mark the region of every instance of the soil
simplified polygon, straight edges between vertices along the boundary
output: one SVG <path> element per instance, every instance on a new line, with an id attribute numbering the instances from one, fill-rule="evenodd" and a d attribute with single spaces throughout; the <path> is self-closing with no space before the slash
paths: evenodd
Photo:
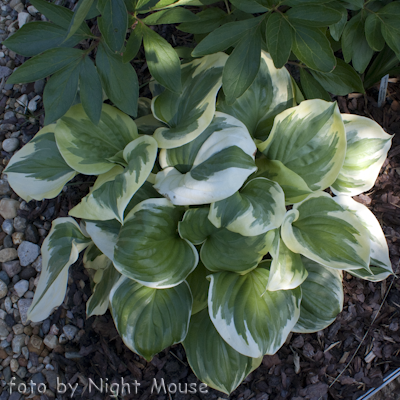
<path id="1" fill-rule="evenodd" d="M 333 324 L 326 329 L 314 334 L 291 334 L 282 348 L 274 356 L 265 356 L 261 366 L 247 377 L 229 398 L 233 400 L 279 400 L 283 399 L 300 400 L 317 400 L 338 399 L 355 400 L 371 388 L 381 385 L 386 374 L 400 367 L 400 280 L 394 276 L 376 284 L 361 280 L 345 274 L 343 283 L 345 293 L 344 308 Z M 109 311 L 103 316 L 86 319 L 85 304 L 91 294 L 89 277 L 85 274 L 81 259 L 71 268 L 66 300 L 49 318 L 50 326 L 56 325 L 61 333 L 63 325 L 72 324 L 80 329 L 74 341 L 56 347 L 52 353 L 52 366 L 62 382 L 77 386 L 74 397 L 85 399 L 110 399 L 110 392 L 96 390 L 91 381 L 98 387 L 102 378 L 105 384 L 120 383 L 137 383 L 137 394 L 134 386 L 130 384 L 131 392 L 123 399 L 166 399 L 187 400 L 227 398 L 228 396 L 209 388 L 207 393 L 196 394 L 152 392 L 154 378 L 159 386 L 163 378 L 166 384 L 181 383 L 180 389 L 184 392 L 185 384 L 196 383 L 199 389 L 200 384 L 188 365 L 182 345 L 175 345 L 166 349 L 148 362 L 128 349 L 123 343 L 116 330 Z M 392 146 L 375 186 L 370 191 L 355 198 L 373 211 L 382 226 L 388 242 L 391 262 L 395 273 L 400 273 L 400 84 L 394 79 L 389 83 L 387 101 L 381 109 L 377 107 L 378 88 L 369 89 L 365 96 L 357 94 L 336 98 L 342 112 L 367 116 L 380 124 L 388 133 L 393 134 Z M 88 190 L 94 178 L 77 176 L 67 190 L 55 199 L 28 203 L 28 209 L 19 213 L 31 223 L 42 221 L 47 212 L 46 222 L 66 215 Z M 376 395 L 375 399 L 400 399 L 400 379 Z M 184 33 L 164 28 L 163 35 L 178 46 L 188 42 Z M 142 62 L 135 65 L 141 85 L 147 83 L 150 77 L 146 64 Z M 59 394 L 57 398 L 71 398 L 71 389 L 64 394 Z M 43 112 L 41 103 L 36 113 L 38 120 Z M 146 85 L 141 92 L 146 97 L 148 90 Z M 46 400 L 49 396 L 43 395 L 34 399 Z M 32 353 L 33 365 L 39 362 Z M 50 387 L 55 394 L 56 387 Z"/>

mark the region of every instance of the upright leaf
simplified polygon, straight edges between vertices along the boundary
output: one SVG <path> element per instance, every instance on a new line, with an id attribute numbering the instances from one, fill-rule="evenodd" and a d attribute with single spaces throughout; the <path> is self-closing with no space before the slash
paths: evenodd
<path id="1" fill-rule="evenodd" d="M 123 62 L 130 62 L 137 54 L 139 50 L 142 43 L 143 35 L 142 28 L 142 24 L 138 23 L 133 30 L 130 35 L 127 43 L 126 48 L 123 54 Z"/>
<path id="2" fill-rule="evenodd" d="M 84 21 L 89 11 L 90 10 L 94 0 L 79 0 L 76 6 L 76 8 L 73 16 L 69 26 L 67 38 L 68 39 L 74 35 L 78 30 Z"/>
<path id="3" fill-rule="evenodd" d="M 273 13 L 268 19 L 266 27 L 266 41 L 269 53 L 270 53 L 276 68 L 282 68 L 288 60 L 291 52 L 293 33 L 291 26 L 283 15 L 279 13 Z"/>
<path id="4" fill-rule="evenodd" d="M 247 90 L 254 80 L 260 67 L 261 53 L 261 30 L 257 27 L 248 31 L 244 37 L 238 42 L 234 50 L 229 57 L 226 63 L 223 71 L 222 80 L 223 88 L 227 103 L 231 104 Z"/>
<path id="5" fill-rule="evenodd" d="M 101 13 L 101 17 L 98 18 L 98 25 L 106 43 L 113 52 L 119 52 L 123 47 L 127 29 L 128 29 L 128 15 L 124 0 L 98 0 L 98 8 Z"/>
<path id="6" fill-rule="evenodd" d="M 314 4 L 300 5 L 292 8 L 288 10 L 285 14 L 289 19 L 290 22 L 296 23 L 300 23 L 314 27 L 324 27 L 337 23 L 341 20 L 343 11 L 343 7 L 337 4 L 337 2 L 329 2 L 331 3 L 318 4 Z"/>
<path id="7" fill-rule="evenodd" d="M 117 329 L 125 344 L 128 348 L 150 361 L 153 356 L 167 347 L 184 340 L 188 330 L 192 304 L 192 298 L 188 284 L 184 282 L 177 286 L 168 289 L 160 290 L 146 287 L 126 277 L 122 276 L 110 293 L 111 312 Z"/>
<path id="8" fill-rule="evenodd" d="M 137 104 L 139 93 L 139 88 L 137 76 L 135 71 L 131 64 L 123 62 L 122 56 L 112 54 L 104 45 L 100 44 L 96 58 L 96 64 L 102 83 L 102 85 L 109 99 L 121 110 L 127 114 L 136 117 L 137 111 Z"/>
<path id="9" fill-rule="evenodd" d="M 42 270 L 39 282 L 31 305 L 28 310 L 28 319 L 34 322 L 38 322 L 47 318 L 50 314 L 53 308 L 58 306 L 63 302 L 67 288 L 68 274 L 68 269 L 78 258 L 80 252 L 88 246 L 91 241 L 83 235 L 77 223 L 71 218 L 59 218 L 53 221 L 51 229 L 42 246 Z"/>
<path id="10" fill-rule="evenodd" d="M 182 89 L 181 78 L 181 72 L 180 61 L 178 56 L 170 44 L 163 38 L 151 29 L 143 25 L 143 40 L 147 64 L 152 75 L 158 82 L 174 93 L 180 93 Z"/>
<path id="11" fill-rule="evenodd" d="M 225 13 L 222 9 L 215 7 L 211 7 L 213 8 L 208 8 L 196 14 L 197 19 L 196 21 L 184 22 L 177 26 L 178 29 L 184 32 L 198 34 L 210 33 L 225 23 L 223 22 L 228 22 L 230 16 Z"/>
<path id="12" fill-rule="evenodd" d="M 300 82 L 302 90 L 304 94 L 307 99 L 322 99 L 326 101 L 331 101 L 331 97 L 329 94 L 313 76 L 304 68 L 300 68 Z M 330 72 L 325 75 L 331 74 Z"/>
<path id="13" fill-rule="evenodd" d="M 385 44 L 385 40 L 382 35 L 381 24 L 381 20 L 377 14 L 373 13 L 368 16 L 365 21 L 365 36 L 369 45 L 373 50 L 378 51 L 382 51 Z"/>
<path id="14" fill-rule="evenodd" d="M 102 99 L 103 95 L 101 81 L 96 68 L 92 60 L 87 55 L 82 62 L 79 74 L 80 92 L 80 97 L 84 110 L 94 124 L 98 123 L 100 119 L 102 107 Z"/>

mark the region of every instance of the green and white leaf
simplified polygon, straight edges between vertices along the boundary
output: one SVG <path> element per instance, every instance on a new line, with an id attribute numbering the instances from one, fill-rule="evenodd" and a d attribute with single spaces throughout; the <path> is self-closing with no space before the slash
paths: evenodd
<path id="1" fill-rule="evenodd" d="M 175 206 L 166 199 L 148 199 L 138 204 L 126 217 L 120 231 L 114 253 L 114 265 L 120 273 L 146 286 L 153 288 L 167 288 L 178 285 L 183 282 L 190 273 L 194 270 L 198 263 L 198 254 L 196 248 L 188 241 L 180 237 L 177 231 L 178 223 L 183 217 L 184 209 Z"/>
<path id="2" fill-rule="evenodd" d="M 106 159 L 114 157 L 117 153 L 125 149 L 128 144 L 138 137 L 136 125 L 131 118 L 122 112 L 115 108 L 103 103 L 100 121 L 97 125 L 93 124 L 85 112 L 81 104 L 77 104 L 70 109 L 63 118 L 58 121 L 55 130 L 55 135 L 58 147 L 67 164 L 77 171 L 87 175 L 97 175 L 105 173 L 111 170 L 116 164 Z"/>
<path id="3" fill-rule="evenodd" d="M 193 300 L 192 311 L 192 315 L 197 313 L 204 309 L 208 307 L 208 297 L 209 281 L 207 277 L 211 272 L 205 267 L 200 260 L 199 263 L 194 271 L 190 274 L 188 276 L 186 280 L 189 285 L 192 294 Z"/>
<path id="4" fill-rule="evenodd" d="M 87 318 L 94 315 L 102 315 L 108 310 L 109 304 L 109 296 L 111 291 L 113 287 L 117 282 L 121 276 L 115 268 L 112 263 L 112 261 L 107 258 L 106 268 L 97 270 L 94 276 L 94 281 L 95 285 L 93 289 L 93 294 L 88 300 L 86 304 L 86 310 Z"/>
<path id="5" fill-rule="evenodd" d="M 113 220 L 101 221 L 84 221 L 86 231 L 100 251 L 111 260 L 114 260 L 114 250 L 117 240 L 118 235 L 121 227 L 121 223 L 114 219 Z"/>
<path id="6" fill-rule="evenodd" d="M 331 189 L 335 195 L 343 194 L 351 196 L 355 196 L 371 189 L 376 181 L 380 170 L 386 158 L 391 145 L 392 137 L 388 134 L 374 121 L 368 118 L 356 115 L 347 114 L 343 114 L 347 140 L 347 149 L 344 163 L 335 182 L 332 184 Z"/>
<path id="7" fill-rule="evenodd" d="M 86 270 L 90 270 L 95 272 L 98 270 L 103 270 L 107 268 L 109 260 L 108 257 L 103 254 L 92 241 L 86 249 L 83 256 L 83 264 Z"/>
<path id="8" fill-rule="evenodd" d="M 54 307 L 58 307 L 63 301 L 66 293 L 69 267 L 78 259 L 79 253 L 83 250 L 90 244 L 91 240 L 83 235 L 77 223 L 71 218 L 59 218 L 53 221 L 51 230 L 44 241 L 41 249 L 42 257 L 42 271 L 40 277 L 32 303 L 28 310 L 28 319 L 34 322 L 38 322 L 47 318 L 51 313 Z"/>
<path id="9" fill-rule="evenodd" d="M 211 204 L 210 211 L 208 218 L 218 228 L 224 227 L 229 230 L 240 234 L 244 236 L 256 236 L 265 233 L 270 230 L 280 227 L 286 212 L 284 192 L 278 184 L 265 178 L 256 178 L 249 181 L 240 191 L 225 199 Z"/>
<path id="10" fill-rule="evenodd" d="M 367 230 L 369 235 L 370 243 L 370 267 L 372 274 L 362 269 L 348 271 L 352 274 L 358 277 L 375 282 L 383 280 L 393 274 L 392 266 L 390 260 L 388 247 L 384 233 L 377 219 L 371 211 L 367 207 L 348 196 L 342 195 L 332 198 L 345 209 L 353 213 Z"/>
<path id="11" fill-rule="evenodd" d="M 182 80 L 182 94 L 177 94 L 167 89 L 159 95 L 153 98 L 152 103 L 152 110 L 155 117 L 169 126 L 163 127 L 157 129 L 154 134 L 160 148 L 172 148 L 181 146 L 193 140 L 197 137 L 206 129 L 213 119 L 215 108 L 216 95 L 222 84 L 222 71 L 228 57 L 225 53 L 216 53 L 193 61 L 187 64 L 183 64 L 181 68 Z"/>
<path id="12" fill-rule="evenodd" d="M 159 157 L 160 165 L 164 169 L 157 174 L 155 188 L 164 196 L 171 200 L 174 205 L 192 205 L 205 204 L 221 200 L 234 194 L 243 184 L 250 174 L 256 170 L 254 159 L 256 147 L 243 123 L 229 115 L 217 112 L 211 124 L 193 141 L 176 149 L 162 150 Z"/>
<path id="13" fill-rule="evenodd" d="M 55 124 L 42 128 L 29 143 L 28 143 L 11 158 L 4 172 L 7 174 L 9 184 L 17 194 L 27 202 L 33 199 L 41 201 L 45 198 L 54 198 L 60 193 L 65 184 L 75 176 L 76 172 L 68 166 L 62 157 L 57 147 L 54 135 Z"/>
<path id="14" fill-rule="evenodd" d="M 334 182 L 344 162 L 346 146 L 345 128 L 337 104 L 315 99 L 302 102 L 299 106 L 286 110 L 278 115 L 275 119 L 271 133 L 266 141 L 258 145 L 259 150 L 265 155 L 268 160 L 279 161 L 287 168 L 302 178 L 310 190 L 314 191 L 326 189 Z M 268 178 L 280 183 L 281 174 L 277 173 L 276 178 Z M 288 182 L 282 182 L 281 186 L 285 190 L 284 184 Z M 287 202 L 290 198 L 285 191 Z M 282 170 L 282 165 L 277 167 Z"/>
<path id="15" fill-rule="evenodd" d="M 325 192 L 317 192 L 310 195 L 303 201 L 294 205 L 292 210 L 287 212 L 281 230 L 281 235 L 285 244 L 292 252 L 301 254 L 327 267 L 338 269 L 350 270 L 362 268 L 369 272 L 370 254 L 370 242 L 367 230 L 353 213 L 345 210 L 338 204 Z"/>
<path id="16" fill-rule="evenodd" d="M 162 290 L 146 287 L 126 277 L 122 276 L 110 293 L 110 300 L 112 315 L 117 329 L 127 347 L 150 361 L 154 355 L 166 348 L 185 339 L 188 330 L 192 304 L 192 298 L 188 284 L 184 282 L 177 286 Z"/>
<path id="17" fill-rule="evenodd" d="M 307 277 L 300 287 L 302 292 L 302 298 L 300 308 L 300 318 L 292 331 L 302 333 L 313 333 L 324 329 L 332 323 L 343 308 L 344 295 L 342 281 L 342 271 L 328 268 L 305 257 L 301 257 L 303 263 L 308 273 Z"/>
<path id="18" fill-rule="evenodd" d="M 150 136 L 141 136 L 130 143 L 126 146 L 123 152 L 123 158 L 128 166 L 124 169 L 118 165 L 106 173 L 99 176 L 90 193 L 76 206 L 69 213 L 69 215 L 79 218 L 102 220 L 116 219 L 122 223 L 124 218 L 124 212 L 132 197 L 139 188 L 143 185 L 150 173 L 154 165 L 157 154 L 157 142 Z"/>
<path id="19" fill-rule="evenodd" d="M 232 105 L 228 105 L 221 94 L 217 106 L 217 110 L 235 117 L 245 124 L 252 137 L 261 140 L 266 140 L 271 130 L 275 116 L 286 109 L 295 105 L 294 98 L 294 92 L 290 76 L 286 68 L 277 69 L 268 53 L 262 50 L 260 66 L 257 76 L 252 84 L 241 97 L 236 100 Z"/>
<path id="20" fill-rule="evenodd" d="M 245 378 L 248 374 L 259 366 L 263 357 L 255 358 L 247 357 L 239 353 L 226 343 L 219 334 L 211 321 L 207 310 L 203 310 L 196 315 L 191 317 L 188 333 L 183 343 L 190 367 L 200 380 L 210 387 L 223 392 L 229 395 Z"/>
<path id="21" fill-rule="evenodd" d="M 267 287 L 267 291 L 273 291 L 293 289 L 301 285 L 307 277 L 307 272 L 302 262 L 300 254 L 294 253 L 288 249 L 284 242 L 279 237 L 279 233 L 277 234 L 279 242 L 278 248 L 278 252 L 275 251 L 272 255 L 272 259 L 269 279 Z"/>
<path id="22" fill-rule="evenodd" d="M 269 271 L 264 268 L 258 268 L 244 275 L 240 275 L 230 272 L 221 272 L 211 275 L 211 282 L 209 291 L 208 304 L 210 317 L 216 329 L 223 339 L 238 352 L 249 357 L 259 358 L 266 354 L 275 354 L 284 343 L 288 335 L 295 325 L 300 314 L 301 288 L 271 292 L 265 290 L 269 277 Z"/>

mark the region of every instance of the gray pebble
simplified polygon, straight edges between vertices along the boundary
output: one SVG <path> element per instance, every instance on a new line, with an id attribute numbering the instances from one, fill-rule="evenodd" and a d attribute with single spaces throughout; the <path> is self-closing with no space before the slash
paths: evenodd
<path id="1" fill-rule="evenodd" d="M 13 220 L 11 219 L 5 219 L 2 225 L 2 228 L 4 232 L 8 235 L 12 235 L 12 234 L 14 231 Z"/>
<path id="2" fill-rule="evenodd" d="M 22 394 L 18 393 L 20 392 L 14 391 L 10 396 L 8 400 L 21 400 Z"/>
<path id="3" fill-rule="evenodd" d="M 0 271 L 0 280 L 2 280 L 7 286 L 10 282 L 10 280 L 6 272 L 4 271 Z"/>
<path id="4" fill-rule="evenodd" d="M 12 278 L 12 283 L 15 284 L 20 280 L 20 279 L 19 275 L 14 275 Z"/>
<path id="5" fill-rule="evenodd" d="M 78 332 L 78 328 L 72 325 L 66 325 L 63 327 L 63 331 L 66 336 L 69 340 L 73 340 L 77 332 Z"/>
<path id="6" fill-rule="evenodd" d="M 33 267 L 29 266 L 28 266 L 24 268 L 23 268 L 19 275 L 21 279 L 28 280 L 33 277 L 35 277 L 37 273 L 35 269 Z"/>
<path id="7" fill-rule="evenodd" d="M 8 382 L 11 380 L 11 371 L 9 367 L 7 367 L 1 372 L 3 372 L 4 378 L 5 381 Z"/>
<path id="8" fill-rule="evenodd" d="M 37 243 L 39 240 L 39 236 L 37 228 L 34 225 L 30 224 L 28 224 L 26 229 L 25 232 L 25 236 L 26 240 L 33 243 Z"/>
<path id="9" fill-rule="evenodd" d="M 27 373 L 27 369 L 24 367 L 20 367 L 16 373 L 21 379 L 24 379 L 26 377 Z"/>
<path id="10" fill-rule="evenodd" d="M 0 320 L 0 337 L 2 337 L 4 338 L 8 336 L 9 332 L 6 322 L 4 320 Z"/>
<path id="11" fill-rule="evenodd" d="M 4 302 L 5 310 L 7 313 L 11 313 L 13 309 L 12 306 L 12 302 L 10 298 L 8 297 L 7 296 Z"/>
<path id="12" fill-rule="evenodd" d="M 19 261 L 18 260 L 14 260 L 14 261 L 3 262 L 3 267 L 2 265 L 3 270 L 7 273 L 8 277 L 11 278 L 16 275 L 21 271 L 21 266 Z"/>
<path id="13" fill-rule="evenodd" d="M 33 243 L 26 241 L 24 241 L 19 245 L 18 250 L 18 255 L 20 262 L 21 266 L 26 266 L 33 262 L 37 258 L 40 253 L 40 247 L 37 245 Z"/>
<path id="14" fill-rule="evenodd" d="M 20 298 L 26 293 L 29 287 L 29 282 L 26 280 L 21 280 L 14 285 L 14 289 L 17 294 Z"/>
<path id="15" fill-rule="evenodd" d="M 42 268 L 42 256 L 41 255 L 32 263 L 32 267 L 38 272 L 41 272 Z"/>
<path id="16" fill-rule="evenodd" d="M 38 94 L 42 94 L 44 89 L 45 81 L 46 80 L 42 79 L 37 81 L 34 83 L 34 92 Z"/>
<path id="17" fill-rule="evenodd" d="M 2 146 L 3 150 L 9 153 L 13 152 L 14 151 L 18 148 L 19 144 L 19 140 L 16 138 L 8 138 L 10 139 L 5 139 L 2 144 Z"/>
<path id="18" fill-rule="evenodd" d="M 0 299 L 4 298 L 7 295 L 8 291 L 7 284 L 2 280 L 0 280 Z"/>
<path id="19" fill-rule="evenodd" d="M 24 325 L 26 325 L 28 320 L 27 319 L 27 314 L 28 310 L 32 303 L 32 299 L 20 299 L 18 302 L 18 308 L 21 319 L 21 323 Z"/>
<path id="20" fill-rule="evenodd" d="M 11 194 L 11 189 L 7 181 L 3 179 L 0 179 L 0 195 L 7 195 Z"/>
<path id="21" fill-rule="evenodd" d="M 22 348 L 25 344 L 25 339 L 26 335 L 24 334 L 20 334 L 22 335 L 15 335 L 12 341 L 12 347 L 13 351 L 15 354 L 19 354 L 20 353 Z"/>
<path id="22" fill-rule="evenodd" d="M 43 322 L 42 327 L 42 331 L 46 336 L 50 329 L 50 321 L 51 320 L 47 319 Z"/>
<path id="23" fill-rule="evenodd" d="M 14 224 L 13 222 L 14 227 L 17 232 L 24 232 L 27 226 L 27 221 L 25 218 L 17 216 L 17 217 L 14 218 Z"/>
<path id="24" fill-rule="evenodd" d="M 13 246 L 12 236 L 8 235 L 4 238 L 3 243 L 3 247 L 6 248 L 12 248 Z"/>

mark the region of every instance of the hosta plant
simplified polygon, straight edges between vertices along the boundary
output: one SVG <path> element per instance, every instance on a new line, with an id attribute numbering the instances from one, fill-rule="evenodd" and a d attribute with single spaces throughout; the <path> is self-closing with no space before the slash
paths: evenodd
<path id="1" fill-rule="evenodd" d="M 63 118 L 43 129 L 11 159 L 6 169 L 11 186 L 25 200 L 55 197 L 77 173 L 98 176 L 90 191 L 70 212 L 70 217 L 56 219 L 42 247 L 43 269 L 28 316 L 33 321 L 42 321 L 64 300 L 69 268 L 84 250 L 83 264 L 93 278 L 93 294 L 87 302 L 87 316 L 102 315 L 109 308 L 118 331 L 127 347 L 148 360 L 168 346 L 182 341 L 190 365 L 197 377 L 210 386 L 226 393 L 232 392 L 250 372 L 258 366 L 265 354 L 273 354 L 282 346 L 290 332 L 316 332 L 330 325 L 343 307 L 342 271 L 370 281 L 383 280 L 392 273 L 386 241 L 379 223 L 370 211 L 351 197 L 371 189 L 390 147 L 391 139 L 375 122 L 361 116 L 340 114 L 336 103 L 310 99 L 296 104 L 297 96 L 289 73 L 284 69 L 276 69 L 269 54 L 261 52 L 261 66 L 253 83 L 237 101 L 228 105 L 221 90 L 222 72 L 228 56 L 220 52 L 181 65 L 182 95 L 153 82 L 154 99 L 140 99 L 142 117 L 135 120 L 110 105 L 103 104 L 99 122 L 96 126 L 85 113 L 81 104 L 74 105 Z"/>

